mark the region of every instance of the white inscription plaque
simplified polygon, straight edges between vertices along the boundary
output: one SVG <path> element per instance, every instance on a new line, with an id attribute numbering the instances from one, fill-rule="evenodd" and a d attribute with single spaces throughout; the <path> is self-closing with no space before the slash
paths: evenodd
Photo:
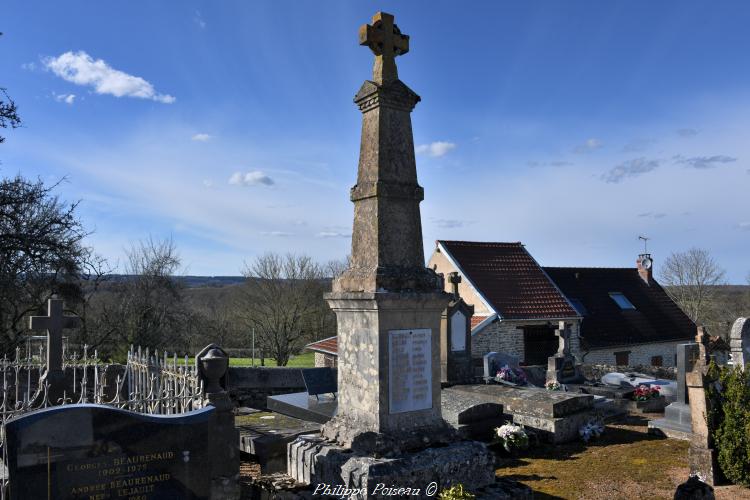
<path id="1" fill-rule="evenodd" d="M 461 311 L 456 311 L 451 318 L 451 351 L 466 351 L 466 318 Z"/>
<path id="2" fill-rule="evenodd" d="M 432 407 L 431 329 L 413 329 L 411 330 L 392 330 L 388 332 L 389 352 L 389 406 L 391 414 L 419 410 L 428 409 Z"/>

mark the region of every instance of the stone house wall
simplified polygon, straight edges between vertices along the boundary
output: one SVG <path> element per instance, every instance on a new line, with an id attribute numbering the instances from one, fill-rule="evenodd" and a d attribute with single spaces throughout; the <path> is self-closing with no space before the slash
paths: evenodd
<path id="1" fill-rule="evenodd" d="M 327 354 L 319 352 L 314 352 L 314 367 L 337 367 L 337 356 L 335 355 Z"/>
<path id="2" fill-rule="evenodd" d="M 524 347 L 524 333 L 522 328 L 526 326 L 546 325 L 551 322 L 544 320 L 528 320 L 524 321 L 508 320 L 498 320 L 472 335 L 472 357 L 480 358 L 489 352 L 502 352 L 516 356 L 523 360 L 525 356 Z M 580 362 L 579 320 L 567 320 L 571 327 L 571 350 L 576 359 Z M 556 327 L 556 322 L 552 325 Z"/>
<path id="3" fill-rule="evenodd" d="M 584 363 L 592 365 L 617 365 L 615 353 L 622 352 L 629 352 L 627 366 L 651 366 L 653 357 L 662 356 L 662 367 L 672 367 L 676 365 L 676 346 L 690 341 L 688 340 L 682 340 L 661 343 L 637 344 L 615 347 L 609 347 L 605 349 L 592 349 L 584 358 Z"/>

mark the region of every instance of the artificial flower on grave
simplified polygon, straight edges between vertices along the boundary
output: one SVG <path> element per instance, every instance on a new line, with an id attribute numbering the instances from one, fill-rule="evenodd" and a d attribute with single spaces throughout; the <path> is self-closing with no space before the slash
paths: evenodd
<path id="1" fill-rule="evenodd" d="M 527 449 L 529 445 L 529 438 L 523 427 L 523 426 L 511 423 L 507 423 L 495 429 L 498 441 L 506 451 L 510 453 L 515 451 Z"/>
<path id="2" fill-rule="evenodd" d="M 501 380 L 507 382 L 513 383 L 519 385 L 525 385 L 527 382 L 527 378 L 525 372 L 521 369 L 514 369 L 505 364 L 501 369 L 497 371 L 495 379 L 499 381 Z"/>
<path id="3" fill-rule="evenodd" d="M 545 388 L 550 391 L 560 391 L 563 389 L 561 384 L 559 382 L 555 381 L 550 381 L 545 384 Z"/>
<path id="4" fill-rule="evenodd" d="M 579 434 L 582 440 L 587 443 L 591 440 L 599 437 L 603 434 L 604 430 L 604 424 L 601 418 L 595 417 L 586 421 L 579 429 Z"/>
<path id="5" fill-rule="evenodd" d="M 633 394 L 633 399 L 636 401 L 645 401 L 656 398 L 660 396 L 660 386 L 648 386 L 643 384 L 638 386 L 635 390 Z"/>

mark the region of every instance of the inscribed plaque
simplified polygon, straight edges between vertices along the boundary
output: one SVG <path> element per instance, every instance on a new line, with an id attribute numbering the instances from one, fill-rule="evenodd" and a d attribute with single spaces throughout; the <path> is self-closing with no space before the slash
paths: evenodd
<path id="1" fill-rule="evenodd" d="M 451 317 L 451 351 L 466 351 L 466 318 L 461 311 L 456 311 Z"/>
<path id="2" fill-rule="evenodd" d="M 432 408 L 432 372 L 431 329 L 414 329 L 412 330 L 392 330 L 388 332 L 389 350 L 389 413 L 399 413 Z"/>

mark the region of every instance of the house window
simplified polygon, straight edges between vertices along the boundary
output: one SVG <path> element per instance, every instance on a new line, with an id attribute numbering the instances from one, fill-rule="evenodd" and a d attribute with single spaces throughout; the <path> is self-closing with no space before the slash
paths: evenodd
<path id="1" fill-rule="evenodd" d="M 659 367 L 663 366 L 663 357 L 661 356 L 653 356 L 651 359 L 651 365 L 655 367 Z"/>
<path id="2" fill-rule="evenodd" d="M 622 310 L 636 310 L 635 306 L 627 299 L 623 293 L 619 292 L 610 292 L 609 295 L 617 304 Z"/>
<path id="3" fill-rule="evenodd" d="M 618 366 L 628 366 L 629 364 L 629 357 L 630 351 L 623 351 L 619 352 L 614 352 L 616 364 Z"/>

